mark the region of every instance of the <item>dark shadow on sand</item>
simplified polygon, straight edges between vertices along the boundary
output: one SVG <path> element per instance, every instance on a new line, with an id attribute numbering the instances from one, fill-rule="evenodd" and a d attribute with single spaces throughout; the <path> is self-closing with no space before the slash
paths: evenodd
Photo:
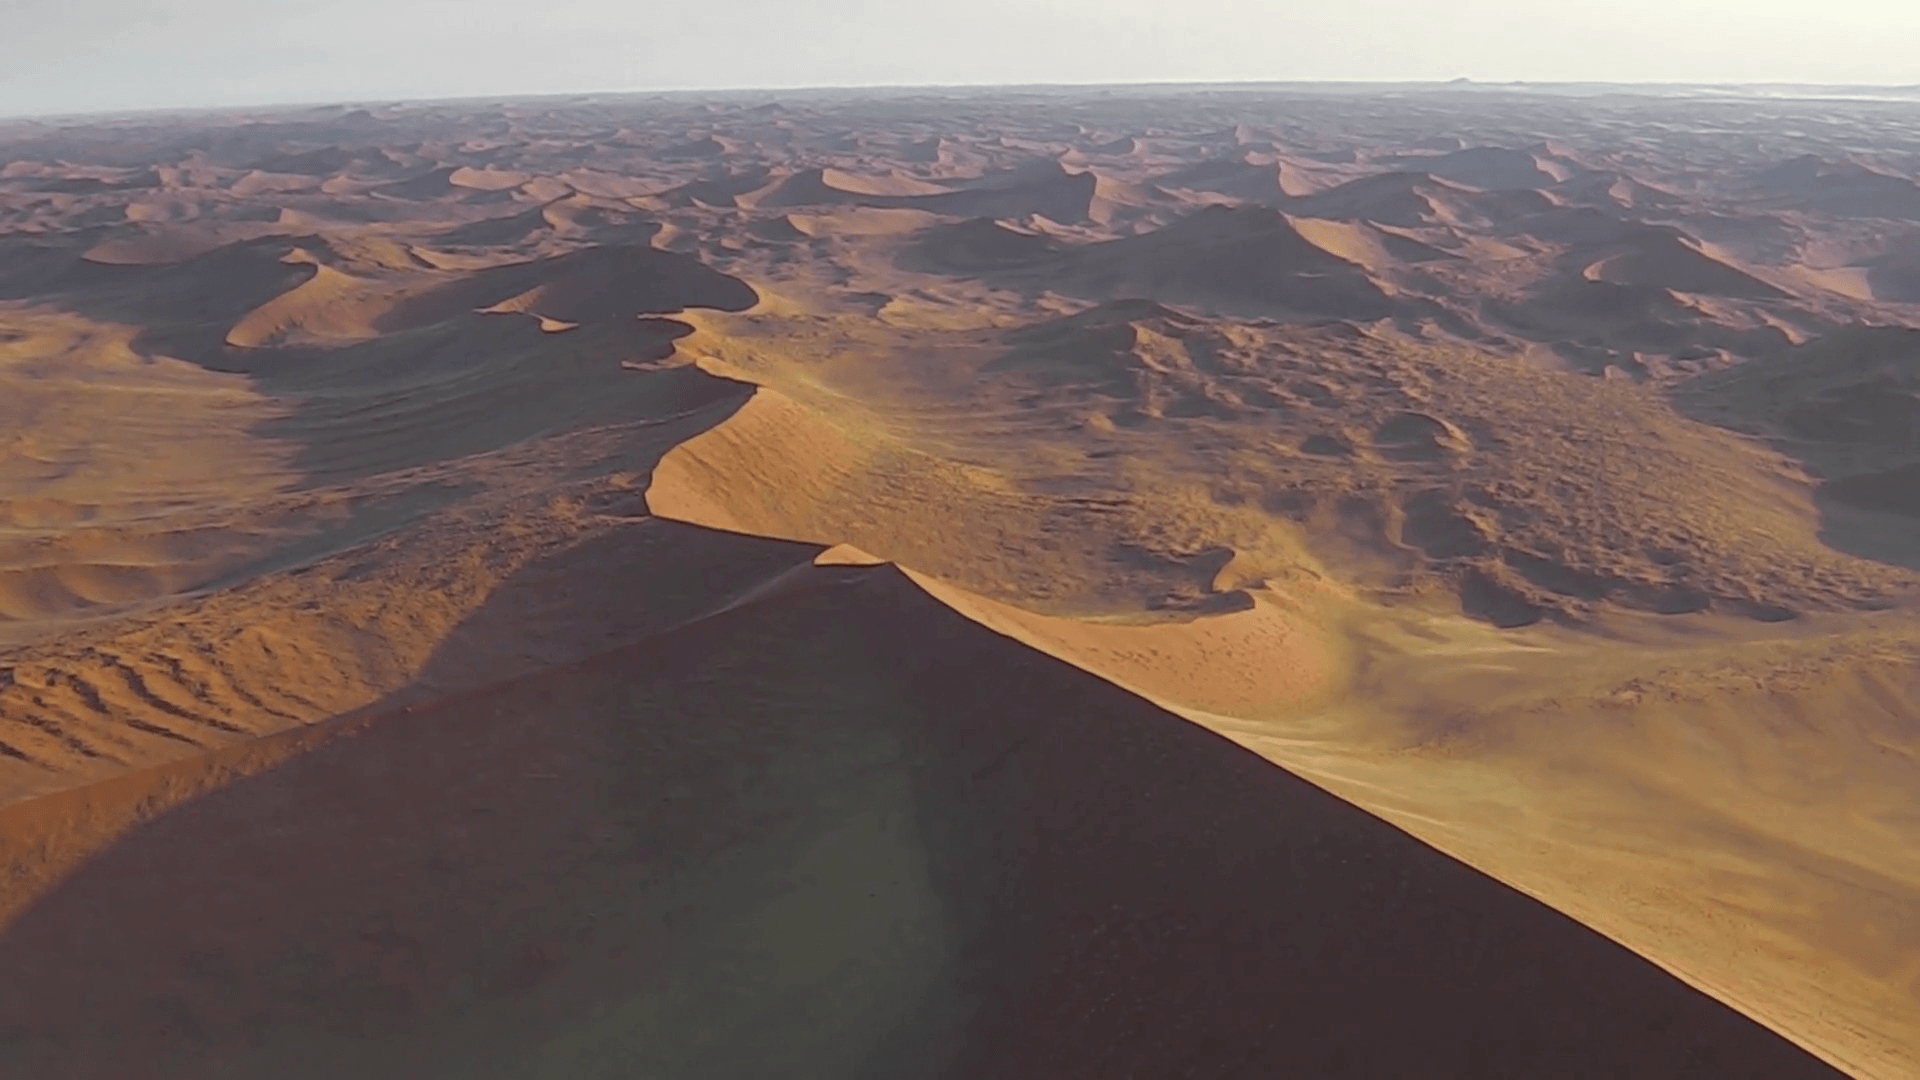
<path id="1" fill-rule="evenodd" d="M 813 549 L 650 520 L 565 556 L 574 566 L 529 568 L 526 587 L 553 598 L 545 619 L 631 606 L 630 629 L 645 629 L 649 604 L 668 629 L 590 660 L 411 709 L 377 710 L 310 730 L 0 811 L 0 833 L 14 844 L 108 820 L 140 821 L 46 894 L 0 937 L 0 1067 L 8 1077 L 720 1078 L 1449 1076 L 1494 1077 L 1836 1076 L 1810 1056 L 1608 940 L 1253 755 L 1085 673 L 982 629 L 929 598 L 893 569 L 806 568 Z M 690 624 L 695 600 L 749 587 L 799 565 L 782 592 Z M 464 643 L 498 627 L 452 639 L 434 665 L 468 666 Z M 594 590 L 572 602 L 554 596 L 554 580 Z M 707 565 L 686 567 L 672 557 L 705 551 Z"/>

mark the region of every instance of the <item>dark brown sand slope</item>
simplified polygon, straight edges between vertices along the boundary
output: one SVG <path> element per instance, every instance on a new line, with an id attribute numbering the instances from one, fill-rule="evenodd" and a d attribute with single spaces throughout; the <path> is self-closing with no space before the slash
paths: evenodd
<path id="1" fill-rule="evenodd" d="M 13 807 L 0 816 L 11 871 L 31 870 L 49 848 L 140 821 L 51 890 L 0 939 L 0 1064 L 8 1077 L 751 1077 L 1826 1076 L 1829 1067 L 1617 945 L 1220 739 L 948 611 L 892 568 L 810 568 L 772 596 L 594 659 L 422 709 L 323 727 Z"/>

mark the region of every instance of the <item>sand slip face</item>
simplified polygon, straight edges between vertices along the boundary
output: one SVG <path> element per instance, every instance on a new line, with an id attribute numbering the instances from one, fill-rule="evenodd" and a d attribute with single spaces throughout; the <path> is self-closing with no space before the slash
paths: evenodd
<path id="1" fill-rule="evenodd" d="M 1915 710 L 1918 412 L 1914 134 L 1888 110 L 1786 102 L 1795 146 L 1758 141 L 1718 102 L 1407 94 L 1387 100 L 1266 90 L 1216 94 L 1118 92 L 412 105 L 9 130 L 0 146 L 0 853 L 0 1063 L 10 1075 L 327 1076 L 754 1075 L 783 1067 L 828 1076 L 1396 1075 L 1905 1077 L 1920 1069 L 1920 845 Z"/>

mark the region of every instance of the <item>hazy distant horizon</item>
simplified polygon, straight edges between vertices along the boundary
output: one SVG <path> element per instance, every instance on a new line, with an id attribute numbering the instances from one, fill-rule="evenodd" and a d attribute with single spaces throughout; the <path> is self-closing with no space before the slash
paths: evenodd
<path id="1" fill-rule="evenodd" d="M 1162 81 L 1050 83 L 844 84 L 627 89 L 475 94 L 434 97 L 391 97 L 266 101 L 226 104 L 137 106 L 34 113 L 0 113 L 0 122 L 77 121 L 141 116 L 274 113 L 311 110 L 450 105 L 478 102 L 586 102 L 657 98 L 712 98 L 780 95 L 830 97 L 882 94 L 1036 93 L 1086 91 L 1280 91 L 1342 93 L 1485 91 L 1574 97 L 1622 94 L 1709 100 L 1814 100 L 1899 102 L 1920 100 L 1920 84 L 1730 83 L 1651 81 L 1385 80 L 1318 80 Z"/>
<path id="2" fill-rule="evenodd" d="M 1250 0 L 972 0 L 968 3 L 861 0 L 716 0 L 700 5 L 616 4 L 608 0 L 551 0 L 532 6 L 497 0 L 74 0 L 0 0 L 9 47 L 0 71 L 0 116 L 19 117 L 332 103 L 699 91 L 1277 83 L 1420 84 L 1463 78 L 1486 84 L 1890 88 L 1920 85 L 1920 6 L 1896 0 L 1620 0 L 1601 9 L 1515 0 L 1462 0 L 1422 10 L 1398 0 L 1303 4 Z"/>

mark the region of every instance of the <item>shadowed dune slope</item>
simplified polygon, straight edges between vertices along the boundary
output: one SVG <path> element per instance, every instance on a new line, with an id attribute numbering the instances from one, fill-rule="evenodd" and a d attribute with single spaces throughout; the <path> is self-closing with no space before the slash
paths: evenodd
<path id="1" fill-rule="evenodd" d="M 639 372 L 621 365 L 646 363 L 671 353 L 673 339 L 688 329 L 668 319 L 640 319 L 582 326 L 561 335 L 544 332 L 534 320 L 471 314 L 398 337 L 366 342 L 317 356 L 285 355 L 261 381 L 302 403 L 302 409 L 271 426 L 272 433 L 301 445 L 300 461 L 311 482 L 385 473 L 502 449 L 525 440 L 583 427 L 649 420 L 661 423 L 743 394 L 742 388 L 690 372 Z"/>
<path id="2" fill-rule="evenodd" d="M 1026 275 L 1010 274 L 1008 281 L 1029 280 L 1066 293 L 1100 299 L 1147 297 L 1230 312 L 1364 320 L 1383 318 L 1394 310 L 1394 302 L 1364 267 L 1312 239 L 1285 216 L 1264 208 L 1211 206 L 1154 232 L 1066 250 L 1034 263 Z M 1018 241 L 989 235 L 982 226 L 965 234 L 949 233 L 931 254 L 952 259 L 952 252 L 1015 252 Z M 1024 245 L 1037 254 L 1039 245 Z"/>
<path id="3" fill-rule="evenodd" d="M 1155 176 L 1156 183 L 1165 188 L 1178 188 L 1229 195 L 1260 204 L 1278 206 L 1293 198 L 1312 194 L 1311 183 L 1289 164 L 1268 159 L 1254 160 L 1241 157 L 1210 160 Z"/>
<path id="4" fill-rule="evenodd" d="M 1539 158 L 1525 151 L 1498 147 L 1469 147 L 1423 162 L 1424 170 L 1433 175 L 1486 190 L 1531 189 L 1550 185 L 1563 178 L 1557 168 L 1552 169 Z"/>
<path id="5" fill-rule="evenodd" d="M 1594 263 L 1583 272 L 1587 279 L 1622 285 L 1647 286 L 1712 295 L 1764 299 L 1781 298 L 1786 294 L 1681 234 L 1662 232 L 1638 235 L 1621 250 Z"/>
<path id="6" fill-rule="evenodd" d="M 163 265 L 182 261 L 214 250 L 223 244 L 220 236 L 211 230 L 177 226 L 160 225 L 142 229 L 129 235 L 113 236 L 87 250 L 82 257 L 88 261 L 108 265 Z"/>
<path id="7" fill-rule="evenodd" d="M 1765 170 L 1752 177 L 1755 185 L 1788 205 L 1841 216 L 1913 220 L 1920 219 L 1920 185 L 1909 178 L 1887 174 L 1852 161 L 1828 161 L 1816 155 L 1804 155 Z"/>
<path id="8" fill-rule="evenodd" d="M 947 273 L 967 273 L 1006 268 L 1037 261 L 1059 250 L 1059 245 L 1045 235 L 1013 229 L 991 218 L 975 218 L 961 223 L 928 229 L 917 239 L 911 255 L 927 268 Z"/>
<path id="9" fill-rule="evenodd" d="M 1295 201 L 1288 205 L 1288 212 L 1308 217 L 1339 219 L 1354 219 L 1401 226 L 1429 225 L 1446 220 L 1447 212 L 1436 198 L 1442 189 L 1432 176 L 1422 173 L 1386 173 L 1359 178 Z"/>
<path id="10" fill-rule="evenodd" d="M 0 1057 L 8 1076 L 325 1077 L 1046 1077 L 1290 1075 L 1541 1077 L 1830 1076 L 1827 1067 L 1619 947 L 1229 744 L 945 610 L 892 569 L 819 569 L 770 597 L 590 662 L 403 714 L 317 729 L 16 807 L 2 814 L 9 922 L 0 942 Z"/>
<path id="11" fill-rule="evenodd" d="M 750 286 L 687 255 L 637 245 L 595 246 L 550 258 L 504 265 L 474 273 L 412 298 L 392 310 L 378 325 L 386 331 L 422 326 L 477 309 L 520 312 L 568 323 L 629 319 L 643 314 L 671 313 L 695 306 L 737 311 L 752 306 L 758 298 Z"/>

